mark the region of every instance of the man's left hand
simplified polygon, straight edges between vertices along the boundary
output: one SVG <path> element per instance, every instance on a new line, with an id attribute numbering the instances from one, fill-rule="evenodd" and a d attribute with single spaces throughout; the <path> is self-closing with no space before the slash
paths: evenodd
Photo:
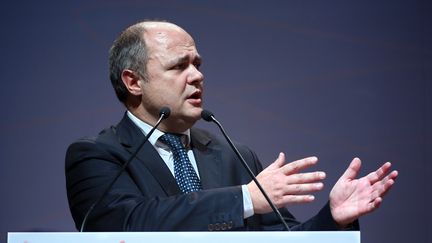
<path id="1" fill-rule="evenodd" d="M 330 193 L 330 207 L 333 218 L 343 228 L 363 215 L 371 212 L 378 208 L 382 202 L 384 196 L 393 185 L 398 174 L 395 170 L 389 173 L 391 165 L 390 162 L 385 163 L 377 170 L 361 178 L 356 179 L 361 166 L 361 162 L 359 158 L 354 158 L 347 169 L 334 186 Z"/>

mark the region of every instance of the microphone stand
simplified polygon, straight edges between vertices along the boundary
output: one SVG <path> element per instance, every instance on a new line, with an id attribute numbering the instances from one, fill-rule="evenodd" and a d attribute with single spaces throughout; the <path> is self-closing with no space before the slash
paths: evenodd
<path id="1" fill-rule="evenodd" d="M 219 128 L 231 147 L 249 174 L 252 178 L 255 183 L 264 196 L 266 200 L 269 204 L 273 211 L 284 226 L 287 231 L 291 231 L 290 228 L 283 218 L 283 217 L 280 212 L 271 200 L 256 178 L 256 177 L 249 166 L 248 165 L 243 157 L 233 143 L 218 120 L 217 121 L 212 112 L 205 110 L 203 110 L 202 115 L 203 120 L 214 122 Z"/>

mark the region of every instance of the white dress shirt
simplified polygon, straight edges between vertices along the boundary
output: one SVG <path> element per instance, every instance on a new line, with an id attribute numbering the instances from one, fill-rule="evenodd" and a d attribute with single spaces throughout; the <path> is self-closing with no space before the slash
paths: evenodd
<path id="1" fill-rule="evenodd" d="M 173 154 L 169 147 L 160 141 L 158 139 L 166 133 L 156 129 L 153 133 L 149 138 L 148 142 L 150 142 L 156 150 L 166 164 L 169 169 L 174 177 L 174 161 Z M 244 212 L 244 218 L 248 218 L 254 214 L 252 201 L 250 195 L 249 191 L 246 185 L 242 185 L 242 189 Z M 199 173 L 196 161 L 194 156 L 193 151 L 190 147 L 190 131 L 189 129 L 183 132 L 182 141 L 185 146 L 190 161 L 199 178 Z M 131 119 L 133 123 L 139 127 L 145 136 L 153 127 L 138 118 L 129 111 L 127 111 L 127 116 Z"/>

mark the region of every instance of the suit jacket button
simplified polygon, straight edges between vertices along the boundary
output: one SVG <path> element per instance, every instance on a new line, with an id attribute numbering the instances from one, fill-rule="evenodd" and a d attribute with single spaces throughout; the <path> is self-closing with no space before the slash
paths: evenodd
<path id="1" fill-rule="evenodd" d="M 221 224 L 221 230 L 226 230 L 228 227 L 227 222 L 226 224 L 225 222 Z"/>
<path id="2" fill-rule="evenodd" d="M 233 227 L 233 223 L 234 222 L 230 221 L 228 223 L 228 229 L 231 229 Z"/>
<path id="3" fill-rule="evenodd" d="M 217 223 L 214 225 L 214 229 L 218 231 L 219 229 L 220 231 L 221 227 L 219 223 Z"/>
<path id="4" fill-rule="evenodd" d="M 209 224 L 208 226 L 208 230 L 211 231 L 215 230 L 214 229 L 214 225 L 213 224 Z"/>

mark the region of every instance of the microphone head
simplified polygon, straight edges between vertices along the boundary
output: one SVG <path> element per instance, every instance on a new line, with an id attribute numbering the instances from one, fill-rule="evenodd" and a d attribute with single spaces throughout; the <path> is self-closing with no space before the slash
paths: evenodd
<path id="1" fill-rule="evenodd" d="M 170 108 L 164 106 L 164 107 L 161 108 L 159 114 L 161 116 L 163 115 L 164 120 L 165 119 L 169 117 L 170 113 Z"/>
<path id="2" fill-rule="evenodd" d="M 214 116 L 212 112 L 208 110 L 203 109 L 202 113 L 201 111 L 201 116 L 204 120 L 209 122 L 214 120 Z"/>

